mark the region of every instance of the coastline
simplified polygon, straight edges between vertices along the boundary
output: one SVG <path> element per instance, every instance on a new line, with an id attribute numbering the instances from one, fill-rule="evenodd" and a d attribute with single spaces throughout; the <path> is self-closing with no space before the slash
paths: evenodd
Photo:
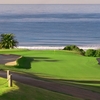
<path id="1" fill-rule="evenodd" d="M 65 47 L 63 46 L 55 47 L 57 46 L 53 47 L 55 46 L 18 46 L 17 48 L 23 49 L 36 50 L 61 50 Z"/>
<path id="2" fill-rule="evenodd" d="M 61 50 L 66 46 L 19 46 L 16 48 L 23 49 L 36 50 Z M 100 46 L 78 46 L 79 48 L 84 50 L 91 49 L 96 49 L 94 50 L 99 49 L 100 49 Z"/>

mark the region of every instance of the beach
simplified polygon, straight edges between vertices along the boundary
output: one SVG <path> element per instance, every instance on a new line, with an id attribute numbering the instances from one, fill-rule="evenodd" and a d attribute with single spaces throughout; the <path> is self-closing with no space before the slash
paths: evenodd
<path id="1" fill-rule="evenodd" d="M 19 49 L 23 49 L 36 50 L 63 50 L 65 46 L 57 47 L 55 47 L 51 46 L 53 47 L 47 46 L 35 46 L 31 47 L 21 46 L 16 47 Z M 78 46 L 79 48 L 85 50 L 85 51 L 89 49 L 96 49 L 94 50 L 99 49 L 100 49 L 99 47 L 82 47 Z"/>

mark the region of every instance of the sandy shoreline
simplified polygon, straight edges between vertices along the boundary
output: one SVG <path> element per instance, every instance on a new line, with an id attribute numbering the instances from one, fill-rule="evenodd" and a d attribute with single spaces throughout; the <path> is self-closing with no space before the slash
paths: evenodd
<path id="1" fill-rule="evenodd" d="M 16 48 L 23 49 L 36 50 L 60 50 L 64 49 L 65 46 L 57 46 L 59 47 L 55 46 L 19 46 Z M 86 46 L 78 46 L 79 48 L 84 50 L 91 49 L 100 49 L 100 46 L 88 46 L 90 47 Z"/>
<path id="2" fill-rule="evenodd" d="M 28 47 L 24 46 L 18 46 L 17 48 L 23 49 L 36 50 L 61 50 L 65 47 L 64 46 L 58 47 L 46 46 L 30 46 L 32 47 L 26 46 Z"/>

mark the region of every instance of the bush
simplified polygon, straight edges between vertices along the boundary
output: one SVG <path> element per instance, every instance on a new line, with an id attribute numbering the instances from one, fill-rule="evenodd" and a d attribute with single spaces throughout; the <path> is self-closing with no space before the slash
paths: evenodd
<path id="1" fill-rule="evenodd" d="M 91 49 L 86 50 L 86 52 L 82 49 L 79 48 L 75 45 L 68 45 L 66 46 L 65 46 L 63 50 L 66 50 L 75 51 L 80 54 L 83 55 L 90 57 L 100 57 L 100 49 L 97 50 Z"/>
<path id="2" fill-rule="evenodd" d="M 79 51 L 78 51 L 81 55 L 85 55 L 85 51 L 83 49 L 79 49 Z"/>
<path id="3" fill-rule="evenodd" d="M 96 49 L 95 55 L 96 57 L 100 57 L 100 49 L 98 49 L 97 51 Z"/>
<path id="4" fill-rule="evenodd" d="M 2 49 L 1 42 L 0 44 L 0 49 Z"/>
<path id="5" fill-rule="evenodd" d="M 63 48 L 65 49 L 62 50 L 66 50 L 77 51 L 79 54 L 84 55 L 85 53 L 86 52 L 82 49 L 79 49 L 76 45 L 69 45 Z"/>
<path id="6" fill-rule="evenodd" d="M 65 49 L 62 50 L 73 50 L 78 51 L 80 49 L 75 45 L 69 45 L 63 48 Z"/>
<path id="7" fill-rule="evenodd" d="M 94 57 L 97 55 L 95 54 L 96 52 L 96 50 L 92 49 L 88 49 L 85 53 L 85 56 Z"/>
<path id="8" fill-rule="evenodd" d="M 71 47 L 70 46 L 66 46 L 66 48 L 65 46 L 63 50 L 71 50 Z"/>

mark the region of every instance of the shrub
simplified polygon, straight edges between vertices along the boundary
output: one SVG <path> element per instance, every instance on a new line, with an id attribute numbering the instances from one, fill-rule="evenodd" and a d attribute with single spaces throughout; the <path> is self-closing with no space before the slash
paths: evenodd
<path id="1" fill-rule="evenodd" d="M 95 55 L 96 57 L 100 57 L 100 49 L 98 49 L 97 51 L 96 49 Z"/>
<path id="2" fill-rule="evenodd" d="M 90 57 L 94 56 L 95 58 L 96 54 L 95 56 L 96 50 L 92 49 L 88 49 L 85 53 L 85 56 L 89 56 Z"/>
<path id="3" fill-rule="evenodd" d="M 66 46 L 66 48 L 65 46 L 63 50 L 71 50 L 71 47 L 70 46 Z"/>
<path id="4" fill-rule="evenodd" d="M 65 49 L 62 50 L 75 50 L 75 51 L 80 49 L 75 45 L 69 45 L 63 48 Z"/>
<path id="5" fill-rule="evenodd" d="M 2 49 L 1 42 L 0 44 L 0 49 Z"/>
<path id="6" fill-rule="evenodd" d="M 85 55 L 85 51 L 83 49 L 79 49 L 79 51 L 78 51 L 81 55 Z"/>
<path id="7" fill-rule="evenodd" d="M 85 54 L 85 51 L 83 49 L 79 49 L 76 45 L 67 45 L 66 48 L 65 46 L 63 50 L 67 50 L 76 51 L 80 54 L 83 55 Z"/>

